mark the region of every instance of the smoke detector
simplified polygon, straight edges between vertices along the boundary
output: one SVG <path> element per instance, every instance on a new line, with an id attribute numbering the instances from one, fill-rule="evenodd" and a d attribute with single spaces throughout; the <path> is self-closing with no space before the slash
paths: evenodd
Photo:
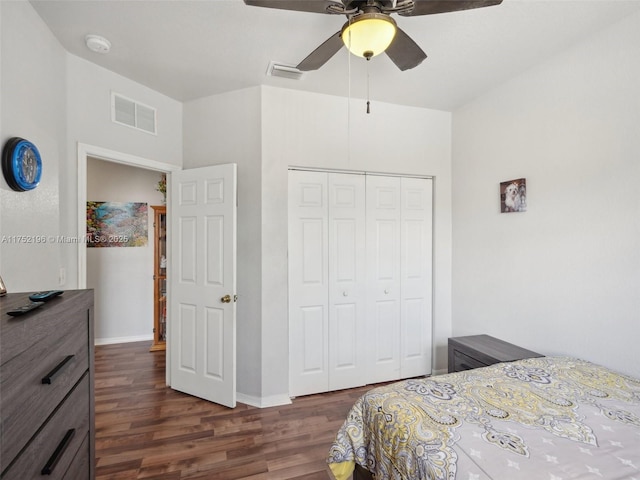
<path id="1" fill-rule="evenodd" d="M 86 46 L 91 50 L 96 53 L 105 54 L 109 53 L 111 47 L 111 43 L 105 38 L 101 36 L 97 35 L 90 34 L 85 37 Z"/>

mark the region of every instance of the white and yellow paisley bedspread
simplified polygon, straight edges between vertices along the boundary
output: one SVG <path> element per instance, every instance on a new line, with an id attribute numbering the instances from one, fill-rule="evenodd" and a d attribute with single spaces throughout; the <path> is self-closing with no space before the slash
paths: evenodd
<path id="1" fill-rule="evenodd" d="M 588 362 L 572 358 L 542 357 L 427 378 L 408 380 L 371 390 L 354 405 L 340 430 L 330 451 L 328 462 L 337 480 L 347 479 L 357 463 L 374 473 L 376 479 L 473 480 L 599 480 L 640 480 L 640 380 L 625 376 Z"/>

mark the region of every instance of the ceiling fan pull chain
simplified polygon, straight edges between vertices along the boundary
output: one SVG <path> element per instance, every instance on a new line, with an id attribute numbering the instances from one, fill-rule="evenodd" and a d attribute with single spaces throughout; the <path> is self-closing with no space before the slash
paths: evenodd
<path id="1" fill-rule="evenodd" d="M 367 100 L 366 105 L 367 103 L 366 113 L 370 115 L 370 83 L 369 66 L 370 58 L 367 58 L 366 72 L 367 74 Z"/>
<path id="2" fill-rule="evenodd" d="M 347 113 L 347 164 L 350 165 L 351 155 L 351 83 L 352 79 L 351 60 L 351 56 L 348 52 L 347 56 L 348 68 L 348 90 Z M 348 32 L 349 38 L 348 36 L 349 46 L 351 43 L 351 32 Z M 351 22 L 351 17 L 349 17 L 349 22 Z"/>

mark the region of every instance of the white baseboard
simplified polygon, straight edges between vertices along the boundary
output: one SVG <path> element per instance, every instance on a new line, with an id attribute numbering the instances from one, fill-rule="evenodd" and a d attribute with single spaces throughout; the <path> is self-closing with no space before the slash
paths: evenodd
<path id="1" fill-rule="evenodd" d="M 266 408 L 271 407 L 292 404 L 291 398 L 287 395 L 275 395 L 267 397 L 259 397 L 248 395 L 243 394 L 238 392 L 236 395 L 236 400 L 241 403 L 260 408 Z"/>
<path id="2" fill-rule="evenodd" d="M 121 343 L 127 343 L 143 341 L 153 341 L 153 335 L 142 335 L 140 336 L 121 337 L 99 338 L 94 338 L 94 345 L 105 345 Z"/>

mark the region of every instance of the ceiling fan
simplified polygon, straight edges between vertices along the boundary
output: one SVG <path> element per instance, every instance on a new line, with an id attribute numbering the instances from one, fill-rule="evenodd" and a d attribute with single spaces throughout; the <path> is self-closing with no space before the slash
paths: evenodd
<path id="1" fill-rule="evenodd" d="M 330 37 L 302 61 L 296 68 L 303 71 L 315 70 L 321 67 L 345 45 L 354 54 L 367 59 L 379 54 L 385 52 L 397 67 L 404 71 L 418 66 L 428 55 L 399 27 L 390 15 L 394 13 L 404 16 L 419 16 L 486 7 L 500 4 L 503 0 L 244 0 L 246 5 L 297 11 L 328 14 L 345 14 L 348 20 L 340 31 Z"/>

